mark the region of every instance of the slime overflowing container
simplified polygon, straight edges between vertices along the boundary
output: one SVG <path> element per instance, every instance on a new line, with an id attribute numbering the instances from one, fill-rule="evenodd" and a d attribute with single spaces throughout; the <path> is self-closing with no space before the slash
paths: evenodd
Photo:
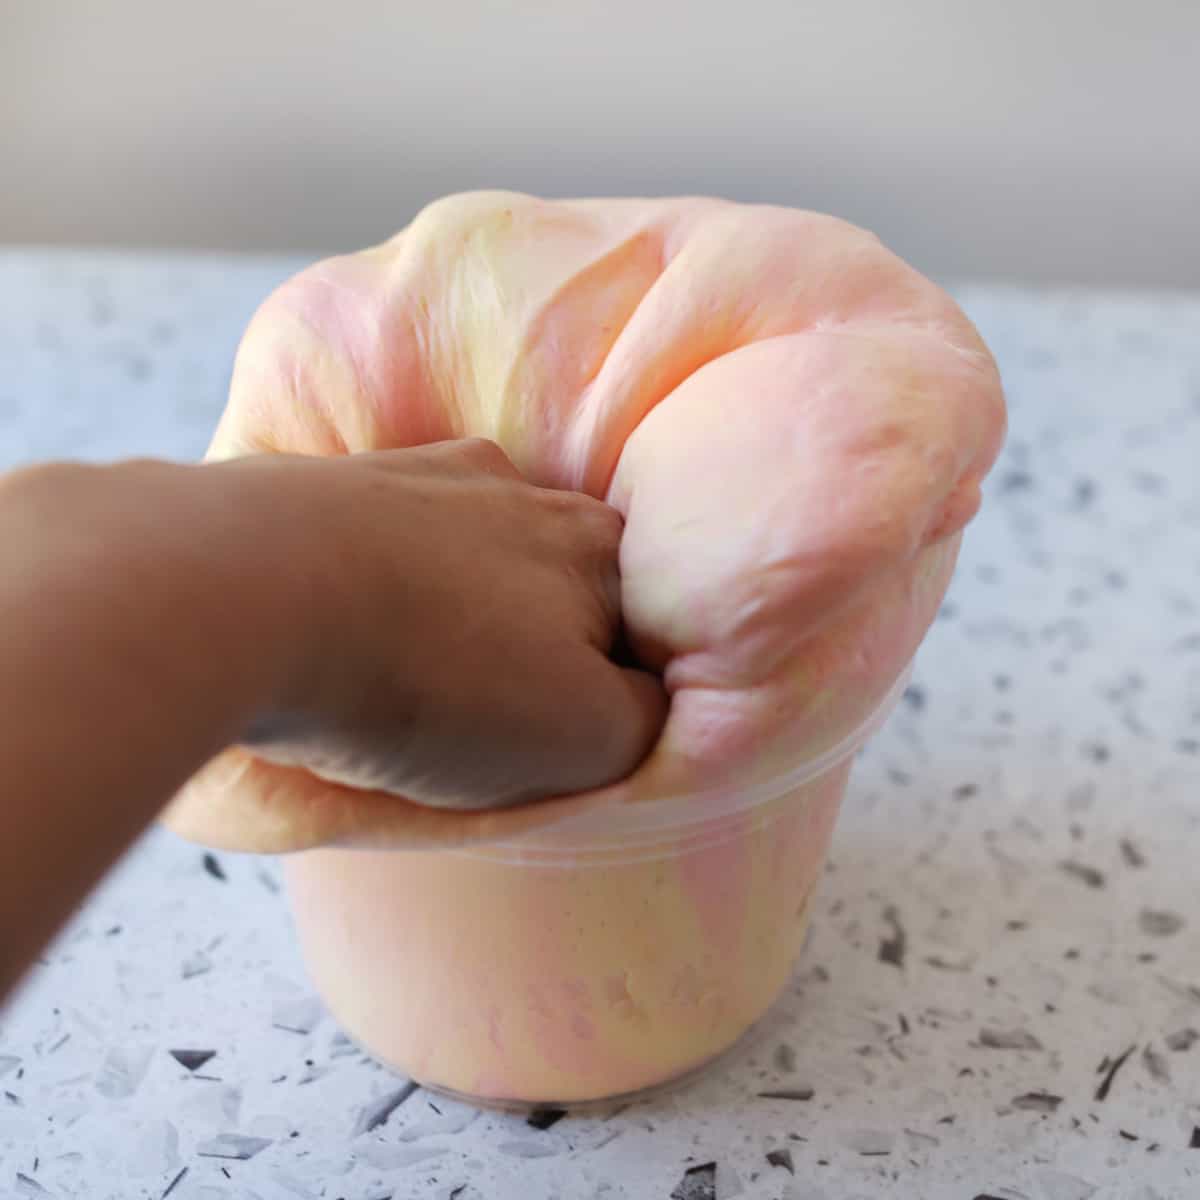
<path id="1" fill-rule="evenodd" d="M 946 590 L 960 539 L 1004 434 L 1001 380 L 987 348 L 955 302 L 862 230 L 822 214 L 694 197 L 549 201 L 508 192 L 479 192 L 436 202 L 387 243 L 313 265 L 267 299 L 246 331 L 209 458 L 226 460 L 264 449 L 324 457 L 469 437 L 493 438 L 529 482 L 601 497 L 624 516 L 619 563 L 622 620 L 670 691 L 670 711 L 655 747 L 628 779 L 601 790 L 491 814 L 388 803 L 321 775 L 327 746 L 286 745 L 280 761 L 232 746 L 200 770 L 171 807 L 171 827 L 206 845 L 291 855 L 286 864 L 300 937 L 315 981 L 335 1016 L 373 1054 L 425 1084 L 489 1102 L 578 1102 L 653 1088 L 708 1063 L 755 1024 L 784 987 L 798 952 L 854 752 L 889 707 Z M 346 587 L 372 586 L 346 564 Z M 478 831 L 488 845 L 462 847 Z"/>
<path id="2" fill-rule="evenodd" d="M 588 811 L 505 844 L 432 852 L 321 848 L 287 858 L 286 873 L 299 936 L 311 975 L 342 1028 L 380 1060 L 429 1087 L 493 1105 L 593 1101 L 658 1087 L 715 1059 L 762 1018 L 786 985 L 805 938 L 811 906 L 855 752 L 889 713 L 908 678 L 905 671 L 863 722 L 835 744 L 771 782 Z"/>

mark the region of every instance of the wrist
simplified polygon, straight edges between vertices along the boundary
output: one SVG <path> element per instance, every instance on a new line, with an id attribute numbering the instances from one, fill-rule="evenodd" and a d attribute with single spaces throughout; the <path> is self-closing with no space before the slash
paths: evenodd
<path id="1" fill-rule="evenodd" d="M 232 741 L 281 703 L 292 684 L 302 616 L 286 553 L 269 518 L 270 495 L 212 467 L 132 460 L 108 466 L 61 463 L 28 468 L 4 479 L 0 503 L 9 560 L 29 595 L 39 597 L 49 622 L 74 641 L 69 652 L 124 665 L 141 691 L 177 707 L 200 736 Z"/>
<path id="2" fill-rule="evenodd" d="M 325 721 L 332 706 L 330 662 L 341 622 L 338 615 L 337 554 L 345 552 L 344 539 L 321 525 L 328 514 L 307 472 L 296 472 L 300 459 L 274 455 L 189 466 L 192 484 L 206 496 L 205 510 L 217 548 L 213 553 L 226 575 L 224 605 L 233 612 L 236 626 L 224 634 L 248 662 L 243 694 L 252 700 L 236 739 L 246 745 L 302 737 L 313 725 Z"/>

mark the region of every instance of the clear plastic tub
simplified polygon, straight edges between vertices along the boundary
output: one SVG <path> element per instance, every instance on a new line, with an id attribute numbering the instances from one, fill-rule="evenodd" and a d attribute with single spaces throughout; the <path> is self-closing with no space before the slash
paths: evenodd
<path id="1" fill-rule="evenodd" d="M 805 938 L 810 909 L 855 752 L 890 712 L 908 679 L 906 671 L 864 721 L 835 745 L 767 785 L 701 792 L 618 808 L 596 809 L 509 843 L 452 851 L 414 852 L 321 848 L 286 860 L 288 884 L 303 952 L 316 985 L 343 1028 L 378 1059 L 429 1087 L 491 1105 L 575 1103 L 643 1092 L 693 1072 L 731 1047 L 764 1015 L 785 986 Z"/>

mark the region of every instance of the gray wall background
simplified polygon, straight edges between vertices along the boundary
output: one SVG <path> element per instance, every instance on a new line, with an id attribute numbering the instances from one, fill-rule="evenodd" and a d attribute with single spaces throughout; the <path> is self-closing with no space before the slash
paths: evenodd
<path id="1" fill-rule="evenodd" d="M 871 228 L 933 275 L 1123 284 L 1200 285 L 1200 4 L 1195 0 L 879 1 L 805 4 L 779 0 L 460 3 L 456 0 L 292 0 L 0 0 L 0 241 L 323 251 L 367 244 L 390 234 L 427 200 L 460 188 L 500 186 L 552 195 L 705 192 L 830 210 Z"/>

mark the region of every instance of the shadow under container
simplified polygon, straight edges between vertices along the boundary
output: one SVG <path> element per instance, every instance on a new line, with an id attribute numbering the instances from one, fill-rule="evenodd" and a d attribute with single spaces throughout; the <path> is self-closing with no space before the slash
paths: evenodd
<path id="1" fill-rule="evenodd" d="M 452 851 L 391 851 L 321 848 L 286 859 L 288 887 L 304 957 L 317 988 L 343 1029 L 377 1059 L 430 1088 L 488 1105 L 566 1104 L 620 1097 L 660 1087 L 713 1061 L 748 1032 L 785 989 L 805 939 L 810 912 L 854 755 L 890 712 L 908 679 L 906 670 L 866 721 L 836 745 L 764 787 L 703 793 L 590 811 L 512 842 Z"/>

